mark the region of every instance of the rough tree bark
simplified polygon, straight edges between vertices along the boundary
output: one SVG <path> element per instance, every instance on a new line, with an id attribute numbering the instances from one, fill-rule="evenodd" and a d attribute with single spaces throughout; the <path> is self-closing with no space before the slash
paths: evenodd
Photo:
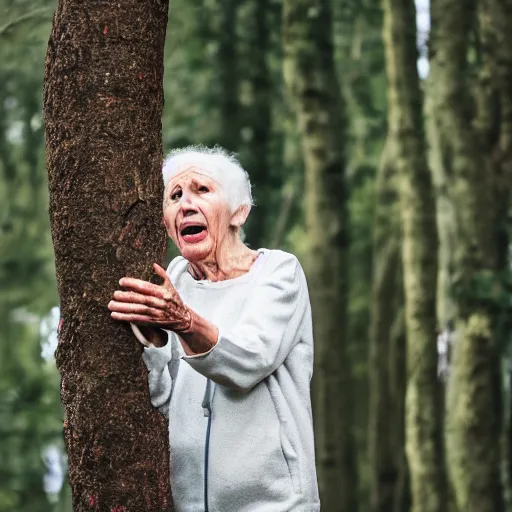
<path id="1" fill-rule="evenodd" d="M 451 245 L 443 252 L 451 257 L 445 273 L 452 302 L 440 313 L 454 322 L 455 332 L 451 376 L 448 384 L 446 433 L 448 465 L 457 505 L 460 511 L 498 512 L 504 509 L 500 470 L 500 434 L 502 419 L 501 404 L 500 345 L 508 334 L 503 329 L 506 308 L 509 300 L 504 292 L 504 279 L 508 269 L 508 238 L 506 232 L 506 221 L 511 178 L 511 99 L 510 80 L 512 71 L 511 32 L 511 2 L 492 0 L 477 2 L 434 0 L 431 5 L 432 21 L 431 46 L 431 74 L 429 80 L 429 113 L 433 113 L 434 127 L 430 130 L 435 163 L 434 172 L 445 181 L 444 198 L 449 213 L 447 227 Z M 470 49 L 478 55 L 477 67 L 469 58 L 470 46 L 475 39 L 479 43 Z"/>
<path id="2" fill-rule="evenodd" d="M 107 305 L 120 278 L 126 275 L 150 279 L 152 262 L 164 263 L 165 235 L 161 225 L 162 182 L 160 172 L 162 160 L 161 131 L 163 56 L 168 6 L 167 0 L 127 0 L 122 3 L 59 0 L 46 55 L 44 90 L 47 161 L 50 195 L 50 213 L 62 317 L 56 361 L 61 375 L 61 397 L 65 408 L 64 431 L 75 512 L 96 510 L 113 512 L 170 511 L 172 507 L 170 484 L 167 422 L 150 404 L 145 367 L 141 359 L 141 348 L 126 324 L 111 321 Z"/>
<path id="3" fill-rule="evenodd" d="M 349 445 L 351 422 L 348 397 L 349 391 L 348 378 L 350 374 L 346 351 L 347 314 L 348 222 L 344 145 L 345 141 L 344 118 L 344 107 L 335 71 L 333 56 L 330 2 L 326 0 L 285 0 L 283 20 L 284 54 L 284 74 L 289 94 L 295 104 L 305 166 L 305 210 L 309 252 L 309 259 L 306 263 L 314 318 L 315 346 L 315 372 L 313 394 L 318 475 L 323 510 L 327 512 L 356 512 L 357 506 L 356 465 Z"/>
<path id="4" fill-rule="evenodd" d="M 384 38 L 385 42 L 389 108 L 388 119 L 390 133 L 396 143 L 402 230 L 402 255 L 404 278 L 405 306 L 405 319 L 407 342 L 406 440 L 406 450 L 411 482 L 412 511 L 417 512 L 446 512 L 447 499 L 442 440 L 442 409 L 441 390 L 437 379 L 436 322 L 437 235 L 433 189 L 427 160 L 422 115 L 422 98 L 416 67 L 417 56 L 414 0 L 384 0 Z"/>

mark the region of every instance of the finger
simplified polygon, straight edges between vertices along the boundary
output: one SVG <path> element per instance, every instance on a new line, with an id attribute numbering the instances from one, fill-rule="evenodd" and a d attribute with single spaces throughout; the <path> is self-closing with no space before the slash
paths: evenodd
<path id="1" fill-rule="evenodd" d="M 113 297 L 116 301 L 122 302 L 143 304 L 147 306 L 153 307 L 159 309 L 165 309 L 167 305 L 166 301 L 155 297 L 134 292 L 129 291 L 120 291 L 118 290 L 114 292 Z"/>
<path id="2" fill-rule="evenodd" d="M 152 308 L 142 304 L 127 303 L 125 302 L 110 301 L 108 305 L 109 310 L 117 312 L 126 313 L 142 314 L 155 318 L 153 319 L 158 319 L 162 316 L 162 311 L 158 309 Z"/>
<path id="3" fill-rule="evenodd" d="M 176 298 L 177 293 L 171 281 L 166 272 L 162 267 L 155 263 L 153 266 L 156 274 L 160 276 L 163 280 L 162 286 L 167 290 L 164 292 L 163 298 L 168 301 Z"/>
<path id="4" fill-rule="evenodd" d="M 163 279 L 166 284 L 168 283 L 171 284 L 169 277 L 166 272 L 161 266 L 156 263 L 153 263 L 153 268 L 156 274 Z"/>
<path id="5" fill-rule="evenodd" d="M 146 295 L 151 295 L 160 298 L 164 298 L 164 293 L 165 289 L 162 287 L 149 282 L 134 278 L 125 277 L 120 280 L 119 283 L 121 286 Z"/>
<path id="6" fill-rule="evenodd" d="M 161 327 L 163 324 L 163 322 L 156 321 L 152 318 L 148 316 L 139 314 L 132 314 L 116 312 L 112 312 L 111 315 L 112 319 L 122 321 L 132 322 L 138 324 L 150 326 Z"/>

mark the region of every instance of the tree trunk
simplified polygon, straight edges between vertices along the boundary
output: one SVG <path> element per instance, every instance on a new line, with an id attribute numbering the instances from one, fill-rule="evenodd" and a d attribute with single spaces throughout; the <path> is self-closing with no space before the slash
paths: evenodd
<path id="1" fill-rule="evenodd" d="M 0 161 L 2 165 L 2 177 L 4 182 L 8 185 L 15 184 L 16 180 L 16 166 L 9 148 L 9 143 L 7 137 L 8 121 L 7 114 L 7 110 L 5 107 L 5 100 L 0 101 Z M 6 84 L 2 83 L 0 86 L 0 97 L 3 98 L 7 97 Z"/>
<path id="2" fill-rule="evenodd" d="M 270 43 L 269 14 L 269 0 L 250 0 L 246 15 L 247 39 L 244 60 L 247 65 L 247 94 L 249 98 L 244 114 L 244 122 L 241 130 L 247 133 L 246 156 L 243 161 L 251 179 L 256 207 L 251 211 L 251 215 L 245 228 L 247 240 L 253 248 L 265 246 L 268 238 L 269 214 L 275 208 L 272 191 L 280 188 L 281 180 L 277 179 L 276 170 L 270 163 L 269 141 L 272 135 L 272 124 L 271 116 L 273 103 L 272 90 L 272 82 L 268 62 Z"/>
<path id="3" fill-rule="evenodd" d="M 456 225 L 454 207 L 449 191 L 449 164 L 446 160 L 447 151 L 446 142 L 437 127 L 436 117 L 437 113 L 434 107 L 432 95 L 428 94 L 425 100 L 426 125 L 429 144 L 429 161 L 435 192 L 437 224 L 439 239 L 438 266 L 437 291 L 437 304 L 436 309 L 439 329 L 453 331 L 456 312 L 454 301 L 451 292 L 451 282 L 453 269 L 455 264 L 454 259 L 456 243 Z"/>
<path id="4" fill-rule="evenodd" d="M 370 508 L 372 512 L 397 512 L 401 509 L 395 506 L 403 463 L 403 429 L 403 397 L 399 393 L 401 386 L 393 385 L 404 373 L 404 369 L 396 360 L 402 356 L 401 351 L 393 350 L 392 343 L 393 327 L 402 309 L 400 287 L 402 283 L 398 276 L 401 270 L 400 260 L 399 229 L 395 221 L 398 217 L 396 179 L 393 143 L 389 138 L 383 153 L 376 180 L 376 209 L 374 221 L 372 292 L 371 307 L 369 374 L 369 426 L 368 437 L 370 480 Z"/>
<path id="5" fill-rule="evenodd" d="M 413 512 L 445 512 L 447 503 L 442 441 L 442 409 L 441 390 L 437 380 L 436 317 L 437 238 L 434 197 L 429 169 L 427 164 L 422 115 L 422 100 L 416 66 L 417 56 L 414 0 L 384 0 L 384 33 L 388 76 L 389 130 L 397 145 L 397 165 L 399 181 L 402 227 L 402 253 L 404 277 L 405 307 L 405 319 L 407 343 L 406 442 L 406 449 L 410 475 Z"/>
<path id="6" fill-rule="evenodd" d="M 326 0 L 285 0 L 283 24 L 284 48 L 284 72 L 289 94 L 295 103 L 305 165 L 305 209 L 309 254 L 307 265 L 308 279 L 314 316 L 315 352 L 315 372 L 313 394 L 318 471 L 322 508 L 326 512 L 355 512 L 357 508 L 357 487 L 355 459 L 352 455 L 350 401 L 348 397 L 350 369 L 346 352 L 347 313 L 348 223 L 345 175 L 345 158 L 344 107 L 334 68 L 333 56 L 330 3 Z"/>
<path id="7" fill-rule="evenodd" d="M 506 276 L 510 265 L 508 247 L 510 242 L 508 234 L 509 225 L 507 221 L 512 181 L 512 90 L 510 86 L 512 78 L 512 32 L 510 28 L 512 24 L 512 1 L 489 0 L 487 4 L 490 12 L 490 32 L 494 35 L 496 52 L 495 59 L 494 78 L 500 106 L 500 129 L 495 141 L 495 147 L 493 152 L 497 183 L 495 189 L 498 195 L 498 231 L 497 236 L 500 255 L 498 269 Z M 506 463 L 508 491 L 508 511 L 512 506 L 512 393 L 510 388 L 511 380 L 509 380 L 508 401 L 508 425 L 505 425 L 506 447 L 507 452 L 504 456 Z M 509 356 L 506 360 L 508 372 L 508 379 L 512 378 L 510 346 L 511 317 L 510 312 L 502 308 L 501 319 L 498 323 L 498 336 L 500 347 L 502 351 L 507 343 L 509 351 L 504 353 Z"/>
<path id="8" fill-rule="evenodd" d="M 401 307 L 394 320 L 390 335 L 390 358 L 391 392 L 391 401 L 394 405 L 393 413 L 396 414 L 396 429 L 393 433 L 393 442 L 396 449 L 394 463 L 398 470 L 398 477 L 394 491 L 393 512 L 409 512 L 411 508 L 411 500 L 410 477 L 407 459 L 405 437 L 405 402 L 407 386 L 407 342 L 405 332 L 403 285 L 403 279 L 401 279 L 402 291 L 400 298 Z M 403 277 L 402 271 L 399 277 Z"/>
<path id="9" fill-rule="evenodd" d="M 50 195 L 50 213 L 62 317 L 56 361 L 61 375 L 61 397 L 65 410 L 64 433 L 69 462 L 69 474 L 75 511 L 168 511 L 172 509 L 167 422 L 150 404 L 145 366 L 141 359 L 142 349 L 126 324 L 112 321 L 107 306 L 120 278 L 127 275 L 150 279 L 152 262 L 164 263 L 165 235 L 161 225 L 162 171 L 161 131 L 163 55 L 168 5 L 165 0 L 83 3 L 76 0 L 59 0 L 46 57 L 44 89 L 47 161 Z"/>
<path id="10" fill-rule="evenodd" d="M 40 99 L 38 86 L 30 82 L 22 92 L 22 102 L 24 106 L 23 119 L 23 136 L 25 148 L 23 152 L 28 169 L 28 180 L 31 186 L 30 214 L 36 217 L 44 207 L 42 203 L 42 192 L 47 192 L 44 189 L 44 173 L 39 164 L 42 153 L 42 146 L 43 140 L 39 131 L 33 128 L 32 123 L 34 116 L 40 112 Z"/>
<path id="11" fill-rule="evenodd" d="M 236 29 L 239 0 L 217 0 L 217 8 L 219 12 L 218 43 L 218 53 L 217 57 L 220 118 L 220 125 L 219 140 L 222 146 L 231 151 L 238 151 L 240 139 L 239 84 L 239 65 L 237 51 L 238 46 Z"/>
<path id="12" fill-rule="evenodd" d="M 507 300 L 503 296 L 504 277 L 507 267 L 508 242 L 505 227 L 510 187 L 511 135 L 510 75 L 512 68 L 510 42 L 511 3 L 492 0 L 481 2 L 435 0 L 431 5 L 433 25 L 431 40 L 432 57 L 429 90 L 431 107 L 438 139 L 443 141 L 444 149 L 439 156 L 445 166 L 446 198 L 452 217 L 451 251 L 450 288 L 453 304 L 450 313 L 454 317 L 455 335 L 451 375 L 448 386 L 446 436 L 449 467 L 457 505 L 461 511 L 498 512 L 504 509 L 500 470 L 500 434 L 502 419 L 501 405 L 500 344 L 504 341 L 503 322 Z M 479 55 L 477 73 L 473 62 L 469 62 L 470 41 L 475 34 L 480 47 L 470 48 Z"/>

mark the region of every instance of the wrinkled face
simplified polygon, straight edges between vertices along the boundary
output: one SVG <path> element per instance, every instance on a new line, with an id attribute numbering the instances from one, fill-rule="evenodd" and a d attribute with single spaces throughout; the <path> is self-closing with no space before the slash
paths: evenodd
<path id="1" fill-rule="evenodd" d="M 216 253 L 217 248 L 227 239 L 232 216 L 227 202 L 221 190 L 220 185 L 197 167 L 191 166 L 173 177 L 166 186 L 163 205 L 163 218 L 168 234 L 179 249 L 183 257 L 192 262 L 203 260 Z"/>

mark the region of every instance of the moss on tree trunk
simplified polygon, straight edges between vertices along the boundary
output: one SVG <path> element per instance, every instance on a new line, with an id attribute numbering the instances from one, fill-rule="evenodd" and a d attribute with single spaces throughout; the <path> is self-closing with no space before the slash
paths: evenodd
<path id="1" fill-rule="evenodd" d="M 443 252 L 450 252 L 451 262 L 447 277 L 453 307 L 440 313 L 453 318 L 455 327 L 452 371 L 448 386 L 446 432 L 448 465 L 457 505 L 460 511 L 499 512 L 504 509 L 501 480 L 500 432 L 502 427 L 500 368 L 500 346 L 505 339 L 504 318 L 508 317 L 503 279 L 507 271 L 508 239 L 505 228 L 510 187 L 511 139 L 511 105 L 512 44 L 510 26 L 512 19 L 512 2 L 491 0 L 479 3 L 475 2 L 437 0 L 432 3 L 431 74 L 429 81 L 429 110 L 433 113 L 435 135 L 443 144 L 437 160 L 444 165 L 445 191 L 444 200 L 450 208 L 451 246 Z M 480 46 L 471 49 L 479 54 L 477 72 L 468 58 L 472 35 L 476 32 Z"/>
<path id="2" fill-rule="evenodd" d="M 348 242 L 347 199 L 345 179 L 345 152 L 344 107 L 335 71 L 333 57 L 330 3 L 326 0 L 285 0 L 284 5 L 283 33 L 284 39 L 284 72 L 289 94 L 295 104 L 302 143 L 302 150 L 305 167 L 305 210 L 309 260 L 307 264 L 308 279 L 314 316 L 315 354 L 314 400 L 318 474 L 323 511 L 355 512 L 357 508 L 356 464 L 353 455 L 354 444 L 351 440 L 351 417 L 349 408 L 350 370 L 346 352 L 348 275 Z"/>
<path id="3" fill-rule="evenodd" d="M 168 4 L 159 0 L 127 0 L 123 2 L 81 2 L 74 0 L 59 0 L 47 51 L 44 87 L 44 106 L 51 223 L 61 304 L 61 324 L 56 358 L 61 377 L 61 396 L 65 409 L 64 432 L 69 462 L 69 474 L 75 511 L 168 511 L 172 509 L 170 485 L 167 422 L 150 404 L 145 366 L 141 359 L 142 348 L 133 336 L 127 324 L 111 321 L 107 305 L 120 278 L 126 275 L 150 279 L 152 262 L 164 263 L 165 235 L 161 225 L 162 182 L 160 172 L 162 160 L 161 132 L 163 56 Z"/>
<path id="4" fill-rule="evenodd" d="M 437 237 L 433 189 L 427 161 L 422 116 L 422 100 L 416 68 L 417 53 L 416 48 L 415 12 L 413 0 L 384 0 L 384 33 L 388 81 L 389 121 L 390 132 L 396 142 L 402 231 L 402 252 L 405 300 L 405 321 L 407 341 L 406 441 L 406 449 L 411 481 L 412 508 L 413 512 L 445 512 L 447 503 L 442 443 L 442 404 L 436 372 L 437 364 L 436 339 L 436 317 Z"/>

